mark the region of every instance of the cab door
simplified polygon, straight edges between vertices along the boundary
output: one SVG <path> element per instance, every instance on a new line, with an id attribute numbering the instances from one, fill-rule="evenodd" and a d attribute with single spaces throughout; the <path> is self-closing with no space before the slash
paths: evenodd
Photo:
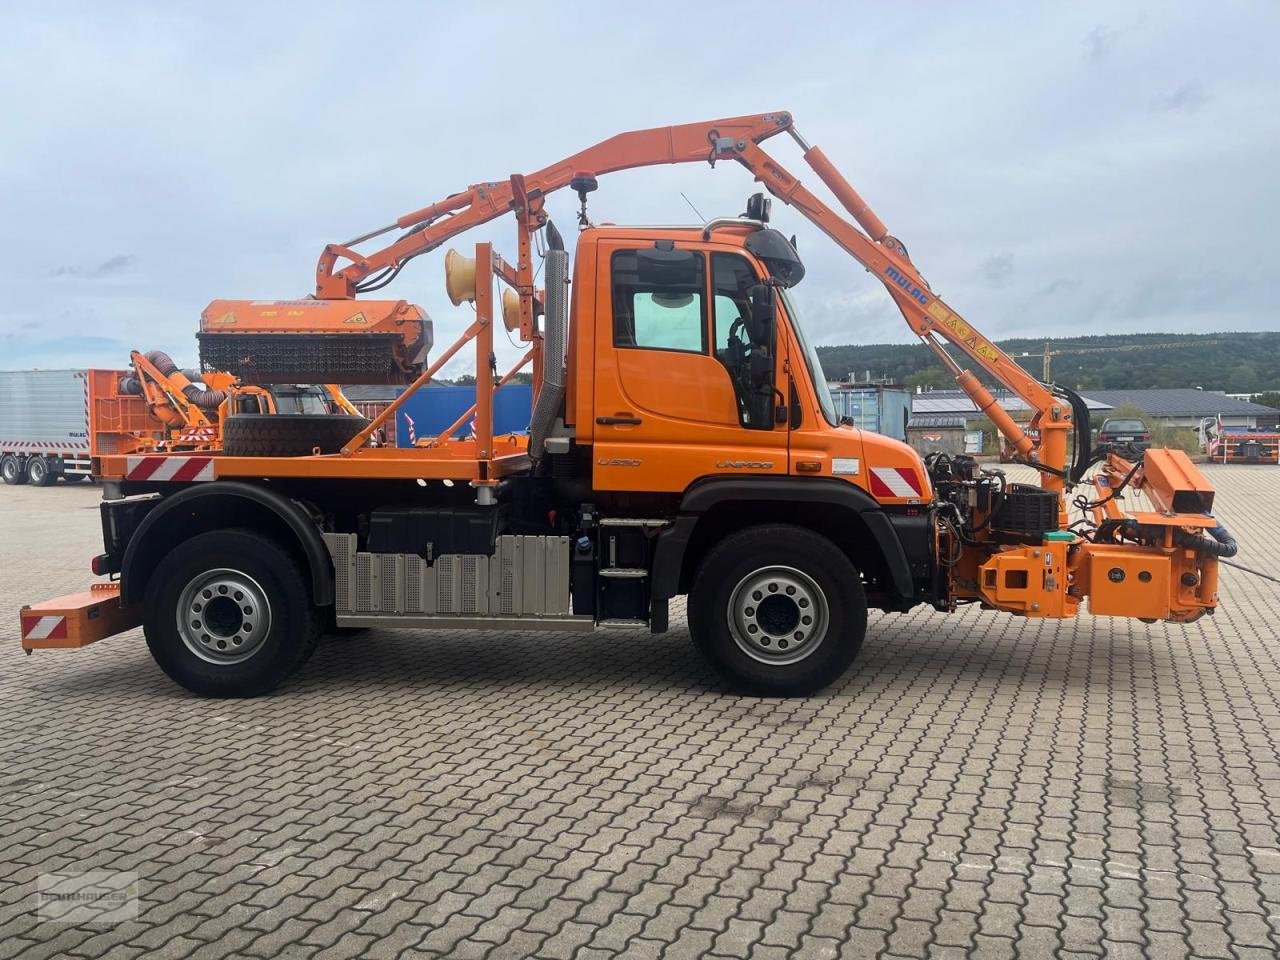
<path id="1" fill-rule="evenodd" d="M 597 307 L 593 483 L 597 489 L 680 492 L 697 479 L 711 475 L 784 474 L 788 473 L 787 424 L 752 411 L 745 392 L 752 348 L 746 333 L 749 289 L 759 282 L 756 266 L 738 251 L 688 247 L 671 241 L 616 241 L 601 243 L 597 282 L 601 297 Z M 784 338 L 778 336 L 769 361 L 775 389 L 782 380 Z"/>

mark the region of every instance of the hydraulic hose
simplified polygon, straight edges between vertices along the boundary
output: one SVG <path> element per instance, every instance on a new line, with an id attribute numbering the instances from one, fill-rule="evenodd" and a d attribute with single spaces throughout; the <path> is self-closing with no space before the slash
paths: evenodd
<path id="1" fill-rule="evenodd" d="M 163 351 L 152 351 L 143 355 L 164 375 L 172 379 L 178 385 L 186 398 L 200 408 L 207 410 L 216 410 L 226 398 L 226 392 L 218 390 L 201 389 L 191 382 L 190 375 L 179 369 L 174 361 Z"/>
<path id="2" fill-rule="evenodd" d="M 1209 538 L 1180 531 L 1176 532 L 1174 538 L 1178 545 L 1192 549 L 1202 555 L 1220 558 L 1230 558 L 1238 553 L 1238 543 L 1221 522 L 1220 520 L 1215 527 L 1207 530 Z"/>

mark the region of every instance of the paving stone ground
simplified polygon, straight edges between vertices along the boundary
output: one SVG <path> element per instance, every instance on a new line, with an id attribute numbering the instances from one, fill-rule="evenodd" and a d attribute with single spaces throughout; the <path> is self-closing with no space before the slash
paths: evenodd
<path id="1" fill-rule="evenodd" d="M 1275 958 L 1280 941 L 1280 586 L 1224 569 L 1221 611 L 1187 627 L 1098 618 L 1039 623 L 991 613 L 875 615 L 857 666 L 830 692 L 804 700 L 745 699 L 727 692 L 692 651 L 681 607 L 665 637 L 629 631 L 597 636 L 384 632 L 325 642 L 297 680 L 268 699 L 220 702 L 193 698 L 160 675 L 137 632 L 82 650 L 20 654 L 15 621 L 18 605 L 82 587 L 99 540 L 95 487 L 0 488 L 0 957 L 460 957 L 958 957 Z M 35 889 L 42 873 L 93 868 L 139 875 L 139 919 L 113 926 L 64 926 L 38 920 Z M 1209 467 L 1223 517 L 1242 542 L 1241 561 L 1273 572 L 1280 568 L 1280 468 Z"/>

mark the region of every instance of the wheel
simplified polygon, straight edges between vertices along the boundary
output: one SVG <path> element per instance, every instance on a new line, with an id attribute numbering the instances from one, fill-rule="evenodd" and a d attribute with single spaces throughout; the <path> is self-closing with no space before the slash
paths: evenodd
<path id="1" fill-rule="evenodd" d="M 53 483 L 56 477 L 47 459 L 41 456 L 33 456 L 28 459 L 26 466 L 26 476 L 29 483 L 35 486 L 45 487 Z"/>
<path id="2" fill-rule="evenodd" d="M 159 564 L 148 585 L 145 598 L 144 633 L 153 658 L 170 678 L 194 693 L 217 697 L 250 697 L 270 692 L 301 666 L 313 651 L 321 633 L 322 617 L 312 601 L 309 584 L 297 561 L 279 543 L 248 530 L 235 529 L 200 534 L 174 548 Z"/>
<path id="3" fill-rule="evenodd" d="M 842 551 L 824 537 L 804 528 L 786 525 L 761 525 L 733 534 L 712 548 L 699 567 L 689 599 L 689 624 L 698 648 L 727 679 L 744 692 L 767 696 L 797 696 L 816 692 L 839 678 L 850 665 L 862 644 L 867 622 L 867 607 L 859 573 Z"/>
<path id="4" fill-rule="evenodd" d="M 18 485 L 27 483 L 27 477 L 24 465 L 18 457 L 13 454 L 5 454 L 0 460 L 0 476 L 5 484 L 12 485 Z"/>
<path id="5" fill-rule="evenodd" d="M 223 425 L 223 453 L 230 456 L 307 456 L 317 447 L 321 453 L 338 453 L 343 445 L 370 422 L 364 417 L 346 415 L 275 414 L 240 414 L 229 416 Z"/>

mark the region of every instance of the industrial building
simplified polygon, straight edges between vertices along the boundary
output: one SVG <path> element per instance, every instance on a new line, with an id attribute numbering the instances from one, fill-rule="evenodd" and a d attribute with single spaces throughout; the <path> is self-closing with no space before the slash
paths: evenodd
<path id="1" fill-rule="evenodd" d="M 1161 389 L 1089 390 L 1083 397 L 1096 427 L 1114 408 L 1135 406 L 1164 426 L 1197 428 L 1203 418 L 1215 418 L 1220 415 L 1225 426 L 1234 428 L 1275 427 L 1280 416 L 1280 410 L 1217 392 L 1188 388 Z M 923 417 L 963 417 L 971 429 L 983 418 L 971 400 L 960 390 L 937 390 L 912 395 L 910 427 Z M 1032 410 L 1017 396 L 1004 392 L 995 392 L 996 401 L 1016 420 L 1029 420 Z"/>
<path id="2" fill-rule="evenodd" d="M 1280 410 L 1223 393 L 1192 388 L 1172 388 L 1168 389 L 1090 390 L 1087 398 L 1104 406 L 1108 410 L 1126 406 L 1135 406 L 1163 425 L 1173 427 L 1197 428 L 1203 419 L 1221 417 L 1223 426 L 1233 428 L 1275 428 L 1280 417 Z"/>

